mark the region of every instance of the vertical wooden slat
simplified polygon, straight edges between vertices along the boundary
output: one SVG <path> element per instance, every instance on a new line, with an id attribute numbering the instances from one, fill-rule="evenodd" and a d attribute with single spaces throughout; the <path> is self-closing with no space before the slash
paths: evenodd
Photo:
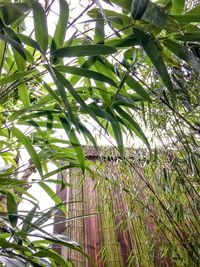
<path id="1" fill-rule="evenodd" d="M 65 230 L 65 221 L 66 215 L 60 210 L 58 210 L 55 215 L 54 219 L 54 223 L 53 232 L 59 234 L 63 234 Z M 61 185 L 59 184 L 57 184 L 56 189 L 57 194 L 60 198 L 62 202 L 65 202 L 67 199 L 67 191 L 66 187 L 65 189 L 61 191 Z M 61 246 L 57 245 L 53 245 L 52 247 L 57 253 L 62 254 L 62 250 Z M 62 175 L 60 174 L 58 174 L 57 179 L 61 181 L 62 179 Z M 65 174 L 66 176 L 66 173 Z"/>
<path id="2" fill-rule="evenodd" d="M 99 267 L 103 267 L 103 265 L 100 258 L 101 242 L 100 235 L 100 230 L 99 217 L 100 216 L 96 215 L 84 219 L 85 240 L 85 244 L 86 252 L 89 256 L 91 256 L 98 265 Z M 84 185 L 83 184 L 84 205 L 84 214 L 89 215 L 97 212 L 97 194 L 95 190 L 94 191 L 95 183 L 89 178 L 85 178 Z M 92 264 L 88 261 L 86 266 L 88 267 L 92 267 Z"/>

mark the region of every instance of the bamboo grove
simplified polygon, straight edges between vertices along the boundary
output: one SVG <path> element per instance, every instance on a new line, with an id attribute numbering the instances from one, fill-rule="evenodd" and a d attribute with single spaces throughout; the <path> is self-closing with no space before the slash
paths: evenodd
<path id="1" fill-rule="evenodd" d="M 66 215 L 66 220 L 70 219 L 67 207 L 51 186 L 59 183 L 62 190 L 72 186 L 63 179 L 57 180 L 53 175 L 80 169 L 82 180 L 88 175 L 92 178 L 99 197 L 104 195 L 106 209 L 110 210 L 109 205 L 115 191 L 120 193 L 126 204 L 126 213 L 122 223 L 131 229 L 132 250 L 126 266 L 170 266 L 199 266 L 200 260 L 199 180 L 200 168 L 199 134 L 200 134 L 199 111 L 200 96 L 199 92 L 200 56 L 200 2 L 188 0 L 159 0 L 155 1 L 117 0 L 88 0 L 77 2 L 76 6 L 65 0 L 48 0 L 44 1 L 30 0 L 0 1 L 0 156 L 2 164 L 0 170 L 0 266 L 75 266 L 72 261 L 59 255 L 51 246 L 59 245 L 78 252 L 95 267 L 96 263 L 76 240 L 71 240 L 68 236 L 49 233 L 44 227 L 59 209 Z M 105 165 L 97 166 L 85 157 L 83 145 L 92 145 L 98 156 L 101 137 L 108 141 L 120 158 L 120 162 L 115 168 L 121 169 L 116 172 Z M 44 211 L 40 210 L 36 197 L 30 194 L 28 190 L 33 184 L 37 184 L 56 204 Z M 32 208 L 25 213 L 20 210 L 19 205 L 25 198 L 32 204 Z M 107 225 L 110 214 L 101 218 Z M 24 153 L 28 155 L 25 163 L 21 160 Z M 51 21 L 56 15 L 56 21 L 53 27 Z M 130 157 L 129 151 L 134 151 L 134 157 Z M 49 169 L 49 163 L 53 164 L 54 169 Z M 80 214 L 75 220 L 82 219 Z"/>

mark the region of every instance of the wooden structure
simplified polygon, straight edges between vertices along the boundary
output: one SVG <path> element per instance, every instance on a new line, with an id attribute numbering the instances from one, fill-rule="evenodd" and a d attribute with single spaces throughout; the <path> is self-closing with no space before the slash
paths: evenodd
<path id="1" fill-rule="evenodd" d="M 98 267 L 117 267 L 134 266 L 138 267 L 142 266 L 147 267 L 152 266 L 171 266 L 170 258 L 162 257 L 162 261 L 156 254 L 156 246 L 159 246 L 162 242 L 155 228 L 150 214 L 154 212 L 150 204 L 144 207 L 148 207 L 149 211 L 142 206 L 139 212 L 142 213 L 144 220 L 136 214 L 138 208 L 132 200 L 135 199 L 138 203 L 141 201 L 145 202 L 147 197 L 143 191 L 145 185 L 143 181 L 139 178 L 137 173 L 135 173 L 123 163 L 118 155 L 112 151 L 107 151 L 103 150 L 97 155 L 93 149 L 90 148 L 85 151 L 86 158 L 94 163 L 95 171 L 99 174 L 94 179 L 89 173 L 83 178 L 79 169 L 74 169 L 64 173 L 64 179 L 70 185 L 62 191 L 59 185 L 57 188 L 57 192 L 61 199 L 66 202 L 66 206 L 68 211 L 68 219 L 59 211 L 55 217 L 55 221 L 54 232 L 63 234 L 76 241 L 83 246 L 85 252 L 93 258 Z M 82 255 L 79 252 L 65 248 L 57 247 L 53 247 L 57 252 L 63 255 L 66 259 L 70 259 L 77 267 L 92 267 L 91 263 Z M 146 260 L 144 248 L 148 249 L 153 245 L 154 249 L 152 251 L 155 265 L 148 263 L 148 257 Z M 145 232 L 152 235 L 152 244 L 146 243 L 150 240 L 145 236 Z M 134 155 L 130 154 L 128 159 L 134 161 Z M 140 264 L 145 261 L 145 265 Z M 129 193 L 127 187 L 131 190 Z M 133 256 L 135 252 L 137 257 Z M 61 175 L 57 178 L 61 179 Z"/>

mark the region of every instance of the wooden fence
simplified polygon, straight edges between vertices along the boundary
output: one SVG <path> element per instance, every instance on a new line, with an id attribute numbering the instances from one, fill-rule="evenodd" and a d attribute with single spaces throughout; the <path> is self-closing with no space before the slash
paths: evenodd
<path id="1" fill-rule="evenodd" d="M 140 175 L 143 171 L 142 167 L 136 172 L 121 161 L 120 157 L 112 151 L 102 152 L 97 156 L 95 151 L 90 148 L 86 150 L 86 158 L 94 163 L 94 168 L 97 174 L 95 179 L 88 172 L 84 179 L 79 169 L 75 169 L 63 173 L 65 181 L 70 185 L 61 191 L 60 186 L 57 186 L 57 192 L 61 199 L 66 202 L 68 213 L 67 220 L 60 210 L 56 215 L 55 220 L 54 232 L 63 234 L 76 241 L 83 246 L 85 252 L 93 258 L 98 267 L 124 267 L 128 266 L 145 267 L 157 266 L 166 267 L 173 266 L 170 258 L 167 253 L 164 256 L 159 250 L 160 246 L 167 245 L 167 239 L 159 228 L 155 222 L 156 211 L 152 201 L 150 201 L 147 185 L 141 178 Z M 57 252 L 63 255 L 66 259 L 70 259 L 77 267 L 92 267 L 91 263 L 82 255 L 78 252 L 70 249 L 58 247 L 53 247 Z M 130 154 L 128 159 L 134 161 L 134 155 Z M 61 175 L 57 178 L 61 180 Z M 82 218 L 83 214 L 86 217 Z"/>

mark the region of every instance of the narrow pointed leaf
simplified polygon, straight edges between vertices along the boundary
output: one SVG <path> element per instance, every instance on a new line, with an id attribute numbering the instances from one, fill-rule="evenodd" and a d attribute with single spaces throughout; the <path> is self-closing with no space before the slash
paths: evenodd
<path id="1" fill-rule="evenodd" d="M 184 46 L 178 43 L 168 39 L 169 40 L 164 40 L 163 43 L 167 48 L 179 58 L 183 60 L 189 64 L 196 72 L 200 74 L 200 62 L 194 54 L 188 49 Z"/>
<path id="2" fill-rule="evenodd" d="M 114 113 L 111 109 L 112 108 L 107 107 L 106 110 L 109 115 L 110 122 L 115 136 L 118 147 L 120 154 L 120 155 L 123 160 L 124 156 L 124 148 L 123 143 L 122 132 L 118 121 Z"/>
<path id="3" fill-rule="evenodd" d="M 82 68 L 67 66 L 57 66 L 56 68 L 58 71 L 65 72 L 76 75 L 83 77 L 92 79 L 107 83 L 115 87 L 118 87 L 116 83 L 110 78 L 103 74 L 101 74 L 101 73 L 86 69 L 87 68 Z"/>
<path id="4" fill-rule="evenodd" d="M 41 48 L 40 47 L 36 41 L 30 37 L 23 34 L 19 34 L 21 33 L 17 34 L 17 36 L 21 41 L 23 43 L 41 52 Z"/>
<path id="5" fill-rule="evenodd" d="M 119 114 L 120 115 L 127 121 L 127 128 L 130 128 L 144 143 L 148 148 L 150 150 L 151 150 L 150 147 L 149 143 L 146 137 L 138 123 L 134 120 L 132 116 L 125 111 L 125 110 L 118 106 L 115 106 L 115 108 Z"/>
<path id="6" fill-rule="evenodd" d="M 76 91 L 67 79 L 55 69 L 54 70 L 55 74 L 57 78 L 62 84 L 63 85 L 67 88 L 69 92 L 80 105 L 95 121 L 100 124 L 94 113 L 92 111 L 81 97 Z"/>
<path id="7" fill-rule="evenodd" d="M 43 182 L 39 182 L 39 184 L 41 187 L 49 196 L 55 203 L 57 205 L 61 205 L 61 210 L 62 210 L 64 214 L 67 214 L 67 211 L 65 206 L 63 205 L 62 206 L 62 199 L 61 201 L 60 197 L 50 188 L 50 186 Z M 39 224 L 40 227 L 40 225 L 38 222 L 38 226 L 35 222 L 34 225 L 38 227 Z M 45 222 L 46 220 L 46 215 L 45 217 Z M 42 218 L 41 217 L 41 221 L 40 219 L 37 220 L 40 220 L 41 222 Z"/>
<path id="8" fill-rule="evenodd" d="M 59 0 L 60 10 L 58 24 L 57 22 L 56 28 L 53 39 L 54 39 L 55 43 L 56 43 L 56 47 L 58 48 L 62 47 L 64 42 L 67 28 L 67 24 L 69 16 L 69 8 L 68 4 L 66 0 Z"/>
<path id="9" fill-rule="evenodd" d="M 85 159 L 82 147 L 78 139 L 74 130 L 70 125 L 68 121 L 64 118 L 63 117 L 59 117 L 65 131 L 69 138 L 69 140 L 77 155 L 77 157 L 79 161 L 82 171 L 84 172 L 85 168 Z"/>
<path id="10" fill-rule="evenodd" d="M 96 17 L 97 20 L 95 30 L 94 43 L 103 43 L 104 41 L 105 36 L 104 27 L 104 20 L 102 14 L 99 12 L 97 12 Z"/>
<path id="11" fill-rule="evenodd" d="M 21 44 L 9 36 L 4 34 L 0 33 L 0 39 L 9 44 L 15 49 L 16 49 L 21 56 L 26 60 L 26 57 L 25 50 Z"/>
<path id="12" fill-rule="evenodd" d="M 174 14 L 181 14 L 183 12 L 185 4 L 185 0 L 173 0 L 172 3 L 173 3 L 172 12 Z"/>
<path id="13" fill-rule="evenodd" d="M 19 141 L 21 143 L 24 145 L 30 156 L 32 161 L 36 167 L 41 177 L 43 176 L 42 168 L 39 157 L 38 157 L 37 153 L 31 143 L 28 137 L 23 134 L 18 128 L 12 127 L 11 130 L 13 134 Z"/>
<path id="14" fill-rule="evenodd" d="M 139 95 L 146 101 L 151 102 L 151 99 L 149 95 L 146 91 L 140 84 L 140 83 L 135 80 L 132 76 L 128 75 L 125 81 L 125 83 Z"/>
<path id="15" fill-rule="evenodd" d="M 62 256 L 55 252 L 55 251 L 49 249 L 47 250 L 41 250 L 34 254 L 33 256 L 41 258 L 50 258 L 54 260 L 54 261 L 56 261 L 54 262 L 59 264 L 59 266 L 64 267 L 69 267 L 69 264 L 64 260 Z"/>
<path id="16" fill-rule="evenodd" d="M 6 84 L 10 83 L 11 82 L 15 82 L 13 81 L 19 80 L 21 79 L 29 76 L 35 72 L 35 70 L 30 70 L 32 71 L 17 72 L 7 76 L 0 79 L 0 86 Z"/>
<path id="17" fill-rule="evenodd" d="M 79 45 L 81 46 L 76 46 L 66 47 L 58 49 L 53 52 L 53 57 L 77 57 L 90 56 L 107 55 L 112 54 L 117 52 L 117 51 L 114 47 L 102 45 Z"/>
<path id="18" fill-rule="evenodd" d="M 30 105 L 29 91 L 26 85 L 24 84 L 26 83 L 21 83 L 23 84 L 18 85 L 18 90 L 20 99 L 22 102 L 24 106 L 25 107 L 29 107 Z"/>
<path id="19" fill-rule="evenodd" d="M 44 54 L 46 52 L 48 45 L 48 35 L 47 20 L 45 12 L 42 6 L 39 2 L 35 0 L 31 0 L 33 11 L 34 27 L 35 33 L 35 37 L 37 42 L 41 48 Z"/>
<path id="20" fill-rule="evenodd" d="M 22 17 L 23 17 L 25 13 L 26 13 L 30 10 L 30 6 L 25 3 L 4 3 L 4 4 L 0 6 L 0 16 L 5 25 L 9 25 L 12 24 Z"/>
<path id="21" fill-rule="evenodd" d="M 140 42 L 144 50 L 149 57 L 151 61 L 156 69 L 168 90 L 170 94 L 171 98 L 172 101 L 175 106 L 176 103 L 176 97 L 173 86 L 172 82 L 169 75 L 162 56 L 160 52 L 155 43 L 156 43 L 156 39 L 151 36 L 143 31 L 142 31 L 138 29 L 134 29 L 134 32 L 136 36 Z"/>
<path id="22" fill-rule="evenodd" d="M 16 227 L 18 219 L 18 209 L 17 204 L 14 197 L 12 193 L 7 193 L 7 205 L 8 217 L 10 222 L 14 229 Z"/>

